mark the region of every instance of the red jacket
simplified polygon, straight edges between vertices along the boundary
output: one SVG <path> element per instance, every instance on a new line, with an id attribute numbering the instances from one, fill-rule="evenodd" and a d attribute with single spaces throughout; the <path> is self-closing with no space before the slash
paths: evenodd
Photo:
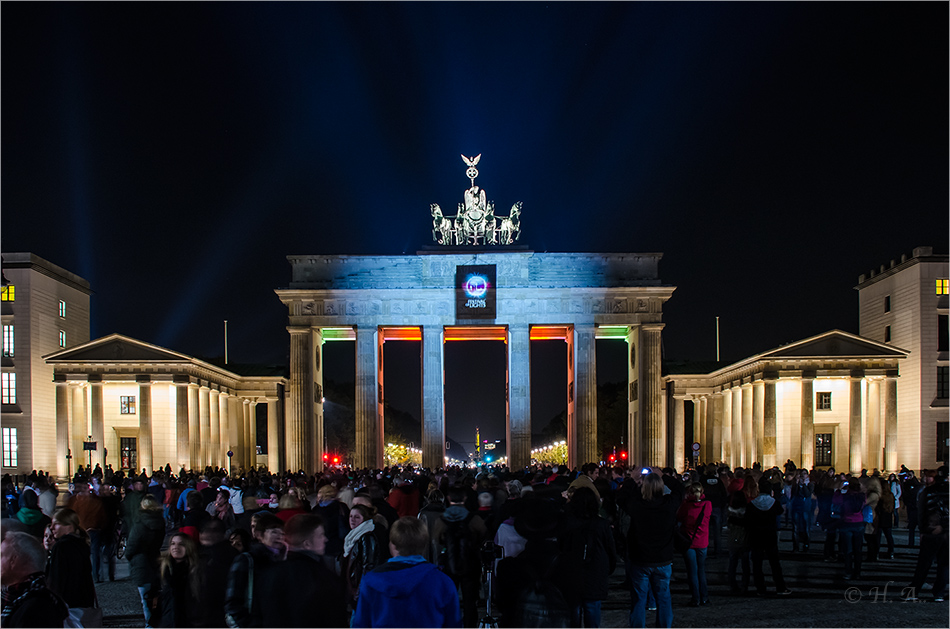
<path id="1" fill-rule="evenodd" d="M 703 549 L 708 547 L 709 537 L 709 524 L 712 511 L 712 503 L 703 497 L 698 501 L 694 501 L 688 498 L 682 502 L 677 512 L 676 521 L 682 524 L 684 533 L 688 536 L 693 537 L 693 541 L 689 548 Z"/>
<path id="2" fill-rule="evenodd" d="M 415 517 L 418 515 L 420 508 L 419 492 L 410 484 L 406 484 L 395 488 L 389 494 L 387 501 L 396 511 L 400 517 L 410 516 Z"/>

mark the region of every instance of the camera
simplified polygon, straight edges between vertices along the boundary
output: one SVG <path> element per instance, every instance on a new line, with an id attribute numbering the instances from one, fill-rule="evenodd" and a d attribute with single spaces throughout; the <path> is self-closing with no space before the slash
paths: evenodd
<path id="1" fill-rule="evenodd" d="M 496 559 L 500 559 L 504 557 L 504 550 L 502 546 L 494 544 L 492 541 L 485 541 L 480 551 L 480 556 L 482 564 L 489 570 L 493 569 Z"/>
<path id="2" fill-rule="evenodd" d="M 651 469 L 647 467 L 645 467 L 641 469 L 641 475 L 645 476 L 651 473 Z"/>

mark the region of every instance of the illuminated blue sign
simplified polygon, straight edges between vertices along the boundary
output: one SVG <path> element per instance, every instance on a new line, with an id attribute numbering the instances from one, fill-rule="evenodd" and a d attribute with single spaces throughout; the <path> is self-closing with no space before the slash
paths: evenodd
<path id="1" fill-rule="evenodd" d="M 496 269 L 495 265 L 469 265 L 467 266 L 458 266 L 456 270 L 456 318 L 461 319 L 495 319 L 495 289 Z"/>

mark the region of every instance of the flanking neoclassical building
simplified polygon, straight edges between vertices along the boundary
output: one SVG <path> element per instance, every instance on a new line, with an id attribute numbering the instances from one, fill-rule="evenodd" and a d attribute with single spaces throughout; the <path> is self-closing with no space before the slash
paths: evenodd
<path id="1" fill-rule="evenodd" d="M 759 461 L 765 469 L 790 459 L 800 467 L 829 466 L 857 473 L 864 469 L 897 470 L 902 463 L 915 468 L 920 461 L 898 460 L 899 432 L 909 427 L 900 425 L 897 402 L 900 364 L 908 355 L 906 350 L 838 330 L 834 330 L 779 347 L 705 374 L 672 374 L 665 376 L 669 420 L 673 436 L 674 465 L 680 470 L 691 453 L 689 443 L 699 444 L 697 458 L 705 463 L 719 461 L 745 467 Z"/>
<path id="2" fill-rule="evenodd" d="M 225 468 L 229 465 L 228 451 L 234 454 L 230 461 L 235 469 L 261 463 L 276 471 L 284 466 L 284 402 L 288 379 L 281 375 L 249 376 L 180 353 L 117 334 L 113 334 L 44 356 L 45 362 L 52 366 L 55 395 L 55 473 L 62 478 L 90 460 L 83 443 L 93 440 L 97 444 L 91 458 L 92 465 L 111 463 L 115 469 L 152 470 L 169 463 L 175 468 L 199 469 L 209 465 Z M 268 456 L 257 458 L 257 418 L 259 405 L 266 405 Z"/>

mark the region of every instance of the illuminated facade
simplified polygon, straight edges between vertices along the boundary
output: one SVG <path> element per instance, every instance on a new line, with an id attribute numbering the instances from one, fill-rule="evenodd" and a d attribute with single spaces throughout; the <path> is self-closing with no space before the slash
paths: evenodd
<path id="1" fill-rule="evenodd" d="M 91 458 L 92 465 L 112 463 L 114 469 L 152 470 L 169 463 L 176 468 L 197 469 L 213 466 L 241 468 L 263 464 L 274 470 L 282 469 L 285 434 L 283 430 L 284 400 L 287 379 L 282 376 L 246 376 L 189 356 L 117 334 L 112 334 L 44 357 L 51 370 L 49 387 L 54 389 L 55 438 L 50 440 L 57 475 L 64 477 L 69 470 L 66 455 L 72 453 L 71 469 L 90 460 L 82 445 L 89 436 L 98 444 Z M 268 457 L 257 459 L 257 406 L 266 404 Z"/>
<path id="2" fill-rule="evenodd" d="M 90 325 L 90 285 L 86 280 L 31 253 L 3 253 L 2 258 L 3 293 L 0 302 L 2 313 L 3 341 L 2 368 L 0 372 L 2 383 L 2 473 L 27 474 L 34 469 L 56 472 L 59 466 L 54 449 L 47 446 L 56 440 L 55 408 L 56 404 L 55 390 L 52 385 L 53 369 L 41 357 L 59 349 L 88 341 Z"/>
<path id="3" fill-rule="evenodd" d="M 901 363 L 901 376 L 898 384 L 899 398 L 897 411 L 901 428 L 898 449 L 899 462 L 915 469 L 934 468 L 948 460 L 948 430 L 950 351 L 948 318 L 950 265 L 947 254 L 934 255 L 931 247 L 916 247 L 909 258 L 905 255 L 858 278 L 859 314 L 859 331 L 862 336 L 908 350 L 909 358 Z"/>
<path id="4" fill-rule="evenodd" d="M 733 467 L 761 463 L 763 467 L 782 466 L 788 458 L 801 467 L 828 467 L 860 473 L 862 468 L 896 470 L 899 466 L 899 439 L 906 427 L 899 421 L 897 410 L 899 369 L 908 353 L 902 349 L 838 330 L 834 330 L 765 352 L 706 374 L 672 374 L 665 377 L 676 467 L 681 470 L 692 453 L 688 443 L 699 443 L 698 462 L 724 462 Z M 687 418 L 692 429 L 687 435 Z"/>
<path id="5" fill-rule="evenodd" d="M 595 338 L 622 338 L 628 341 L 628 424 L 632 458 L 664 466 L 670 458 L 660 378 L 662 307 L 676 289 L 661 284 L 656 271 L 662 254 L 611 254 L 537 253 L 521 250 L 455 250 L 404 256 L 289 256 L 293 276 L 289 287 L 275 291 L 289 312 L 290 351 L 290 392 L 287 416 L 288 466 L 312 470 L 323 455 L 322 346 L 327 340 L 344 339 L 356 341 L 356 466 L 374 467 L 383 465 L 384 343 L 404 339 L 420 340 L 422 348 L 422 459 L 425 466 L 440 467 L 444 462 L 443 345 L 446 341 L 501 340 L 507 345 L 507 447 L 510 467 L 522 467 L 530 462 L 530 340 L 561 339 L 567 343 L 567 456 L 572 465 L 601 459 L 596 449 L 597 420 Z"/>

